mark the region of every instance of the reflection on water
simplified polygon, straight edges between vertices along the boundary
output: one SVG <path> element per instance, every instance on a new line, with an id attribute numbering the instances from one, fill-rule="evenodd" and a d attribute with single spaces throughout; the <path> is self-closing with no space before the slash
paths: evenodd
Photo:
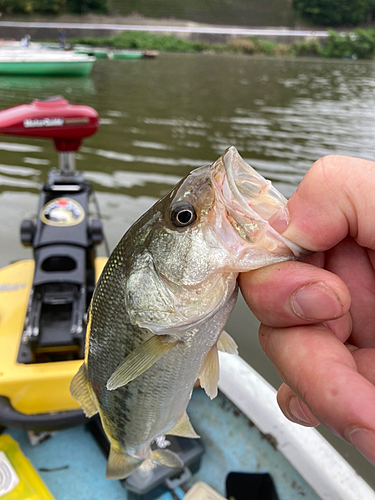
<path id="1" fill-rule="evenodd" d="M 371 62 L 277 59 L 227 55 L 189 54 L 163 54 L 154 60 L 122 61 L 97 60 L 90 78 L 0 77 L 0 109 L 52 95 L 62 95 L 71 101 L 90 105 L 98 110 L 101 118 L 101 128 L 98 134 L 86 140 L 77 158 L 77 168 L 86 171 L 98 194 L 110 247 L 114 246 L 133 221 L 193 168 L 214 161 L 230 145 L 235 146 L 246 160 L 274 183 L 284 195 L 290 196 L 311 164 L 322 155 L 337 153 L 374 159 L 375 65 Z M 14 260 L 31 256 L 29 251 L 20 246 L 18 226 L 23 218 L 36 214 L 38 185 L 45 179 L 49 168 L 58 164 L 52 143 L 38 139 L 4 137 L 0 144 L 0 266 Z M 256 333 L 256 323 L 240 299 L 228 324 L 228 329 L 238 342 L 241 354 L 275 385 L 279 384 L 278 376 L 259 348 Z M 366 479 L 375 487 L 373 468 L 347 445 L 334 437 L 330 438 L 359 469 Z"/>
<path id="2" fill-rule="evenodd" d="M 26 76 L 0 75 L 0 90 L 5 91 L 20 92 L 25 91 L 40 94 L 40 92 L 48 92 L 54 96 L 57 88 L 66 95 L 73 94 L 78 94 L 79 92 L 90 93 L 96 92 L 93 81 L 89 76 L 76 76 L 72 77 L 60 76 Z"/>

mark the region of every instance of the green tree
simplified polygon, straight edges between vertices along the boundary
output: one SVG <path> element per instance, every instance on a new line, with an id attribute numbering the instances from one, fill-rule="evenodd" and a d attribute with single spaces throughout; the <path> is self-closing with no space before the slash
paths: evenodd
<path id="1" fill-rule="evenodd" d="M 90 11 L 103 12 L 107 12 L 107 0 L 0 0 L 0 11 L 8 13 L 35 13 L 33 12 L 55 14 L 68 10 L 77 13 L 84 13 Z"/>
<path id="2" fill-rule="evenodd" d="M 35 12 L 56 13 L 60 11 L 65 8 L 66 4 L 66 0 L 0 0 L 0 11 L 8 13 L 30 13 Z"/>
<path id="3" fill-rule="evenodd" d="M 58 13 L 66 7 L 66 0 L 34 0 L 32 1 L 33 5 L 33 9 L 35 12 L 52 13 Z"/>
<path id="4" fill-rule="evenodd" d="M 374 57 L 375 49 L 375 30 L 367 29 L 368 30 L 357 29 L 353 32 L 344 34 L 336 33 L 330 29 L 329 36 L 321 53 L 322 56 L 327 57 L 341 58 L 348 57 L 353 57 L 361 59 L 371 59 Z"/>
<path id="5" fill-rule="evenodd" d="M 346 25 L 350 26 L 357 25 L 365 21 L 370 13 L 374 10 L 375 6 L 374 0 L 294 0 L 293 5 L 296 12 L 303 18 L 319 25 L 334 26 L 342 26 Z"/>
<path id="6" fill-rule="evenodd" d="M 106 13 L 108 11 L 107 4 L 107 0 L 67 0 L 67 4 L 68 10 L 75 13 L 82 14 L 91 11 Z"/>

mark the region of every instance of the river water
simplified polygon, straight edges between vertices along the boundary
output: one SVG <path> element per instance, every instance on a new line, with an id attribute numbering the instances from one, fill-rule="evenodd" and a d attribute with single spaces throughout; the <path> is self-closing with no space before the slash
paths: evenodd
<path id="1" fill-rule="evenodd" d="M 77 166 L 93 184 L 99 199 L 109 245 L 111 249 L 135 219 L 193 168 L 214 161 L 229 145 L 234 145 L 246 160 L 289 198 L 306 172 L 317 158 L 330 153 L 346 154 L 374 160 L 375 116 L 375 65 L 371 62 L 253 57 L 210 54 L 162 54 L 154 60 L 120 61 L 98 60 L 89 78 L 0 77 L 0 109 L 55 95 L 62 95 L 74 103 L 84 103 L 97 109 L 101 118 L 101 128 L 98 134 L 86 140 L 77 158 Z M 36 216 L 38 187 L 57 160 L 52 144 L 46 141 L 0 136 L 0 266 L 31 255 L 29 250 L 22 247 L 19 240 L 19 226 L 22 219 Z M 281 383 L 276 372 L 257 344 L 257 322 L 240 299 L 226 327 L 239 344 L 240 354 L 276 387 Z M 357 452 L 327 431 L 321 430 L 370 484 L 375 488 L 375 470 Z"/>

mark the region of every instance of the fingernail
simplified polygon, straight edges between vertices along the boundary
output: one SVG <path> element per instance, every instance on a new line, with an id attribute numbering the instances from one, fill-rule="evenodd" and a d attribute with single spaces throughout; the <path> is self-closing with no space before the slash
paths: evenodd
<path id="1" fill-rule="evenodd" d="M 285 206 L 273 214 L 268 221 L 271 227 L 281 234 L 285 231 L 288 226 L 290 222 L 290 218 L 288 210 Z"/>
<path id="2" fill-rule="evenodd" d="M 347 429 L 345 432 L 345 436 L 349 442 L 359 450 L 366 458 L 369 462 L 375 465 L 375 432 L 367 429 L 359 428 L 355 428 L 351 429 Z"/>
<path id="3" fill-rule="evenodd" d="M 289 402 L 289 411 L 296 423 L 299 423 L 305 425 L 311 426 L 313 425 L 303 410 L 297 397 L 296 396 L 292 396 Z"/>
<path id="4" fill-rule="evenodd" d="M 328 286 L 321 282 L 316 282 L 304 286 L 298 289 L 293 295 L 291 299 L 291 306 L 296 315 L 305 320 L 320 320 L 318 321 L 334 319 L 343 315 L 343 308 L 338 295 L 331 290 Z"/>

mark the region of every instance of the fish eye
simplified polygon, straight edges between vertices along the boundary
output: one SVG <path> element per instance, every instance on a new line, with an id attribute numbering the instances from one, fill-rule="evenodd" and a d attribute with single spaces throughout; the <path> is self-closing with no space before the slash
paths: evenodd
<path id="1" fill-rule="evenodd" d="M 193 223 L 197 219 L 196 213 L 192 205 L 186 202 L 177 202 L 171 209 L 171 220 L 173 224 L 177 227 L 184 227 L 189 225 Z"/>

